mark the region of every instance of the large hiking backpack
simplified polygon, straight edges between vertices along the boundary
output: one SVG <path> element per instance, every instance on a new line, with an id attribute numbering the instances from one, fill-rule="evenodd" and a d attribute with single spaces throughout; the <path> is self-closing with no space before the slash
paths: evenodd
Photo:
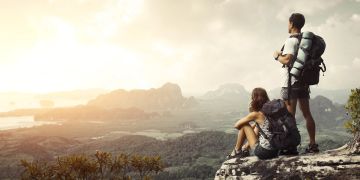
<path id="1" fill-rule="evenodd" d="M 283 100 L 279 99 L 275 99 L 264 104 L 261 110 L 269 121 L 269 131 L 272 135 L 271 139 L 265 134 L 261 128 L 257 125 L 259 129 L 260 135 L 269 140 L 270 144 L 275 148 L 279 150 L 284 150 L 288 149 L 295 148 L 300 144 L 301 140 L 300 134 L 297 127 L 296 123 L 295 118 L 287 109 L 285 104 Z"/>
<path id="2" fill-rule="evenodd" d="M 323 59 L 321 57 L 325 50 L 326 46 L 325 42 L 322 37 L 316 35 L 311 32 L 304 32 L 300 34 L 296 35 L 289 36 L 298 38 L 299 42 L 299 47 L 296 55 L 296 59 L 292 62 L 290 68 L 289 66 L 289 71 L 290 75 L 294 76 L 297 80 L 303 84 L 308 85 L 315 85 L 319 83 L 320 69 L 324 73 L 326 70 L 326 66 Z"/>

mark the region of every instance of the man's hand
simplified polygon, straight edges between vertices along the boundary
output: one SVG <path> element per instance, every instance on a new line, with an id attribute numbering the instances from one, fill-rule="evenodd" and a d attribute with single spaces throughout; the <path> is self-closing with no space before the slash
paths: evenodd
<path id="1" fill-rule="evenodd" d="M 273 56 L 275 59 L 279 57 L 282 53 L 282 51 L 275 51 L 273 55 Z"/>

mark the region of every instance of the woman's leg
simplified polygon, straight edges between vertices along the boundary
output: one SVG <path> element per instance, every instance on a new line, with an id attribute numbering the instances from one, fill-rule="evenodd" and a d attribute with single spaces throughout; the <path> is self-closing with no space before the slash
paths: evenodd
<path id="1" fill-rule="evenodd" d="M 254 129 L 249 125 L 251 124 L 245 124 L 247 125 L 243 125 L 239 131 L 237 140 L 235 148 L 237 150 L 241 150 L 241 147 L 244 143 L 245 139 L 247 140 L 249 145 L 252 147 L 255 145 L 258 139 L 256 134 L 255 133 Z"/>
<path id="2" fill-rule="evenodd" d="M 255 134 L 258 140 L 259 134 L 259 130 L 256 126 L 255 123 L 252 125 L 251 126 L 254 130 Z M 243 150 L 251 148 L 250 147 L 250 146 L 248 142 L 246 142 L 242 147 Z"/>

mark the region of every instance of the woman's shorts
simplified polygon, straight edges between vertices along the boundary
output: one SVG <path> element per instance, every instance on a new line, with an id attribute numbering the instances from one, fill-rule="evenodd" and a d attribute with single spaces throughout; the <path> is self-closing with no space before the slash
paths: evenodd
<path id="1" fill-rule="evenodd" d="M 290 93 L 290 99 L 309 99 L 310 97 L 310 95 L 309 86 L 307 86 L 299 84 L 297 82 L 292 85 Z M 287 87 L 282 87 L 281 92 L 281 96 L 283 100 L 288 100 L 289 96 L 288 95 L 289 92 Z"/>
<path id="2" fill-rule="evenodd" d="M 259 159 L 269 159 L 277 157 L 279 152 L 278 150 L 269 150 L 264 148 L 259 144 L 257 144 L 255 148 L 254 153 Z"/>

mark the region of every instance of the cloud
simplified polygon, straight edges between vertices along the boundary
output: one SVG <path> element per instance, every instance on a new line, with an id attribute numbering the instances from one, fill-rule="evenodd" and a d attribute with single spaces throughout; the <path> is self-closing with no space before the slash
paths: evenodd
<path id="1" fill-rule="evenodd" d="M 11 33 L 11 30 L 26 26 L 26 32 L 34 31 L 31 47 L 26 52 L 32 49 L 37 53 L 39 48 L 55 47 L 40 62 L 50 59 L 54 66 L 49 65 L 56 73 L 56 67 L 64 68 L 68 74 L 73 75 L 73 88 L 83 88 L 96 86 L 114 88 L 147 86 L 156 87 L 168 81 L 179 83 L 186 92 L 202 92 L 227 82 L 238 82 L 245 85 L 248 90 L 256 86 L 274 88 L 281 85 L 280 76 L 281 65 L 272 58 L 273 51 L 280 48 L 287 37 L 287 19 L 292 12 L 303 12 L 307 20 L 304 30 L 313 31 L 326 39 L 327 47 L 324 58 L 330 70 L 321 82 L 321 88 L 342 88 L 351 87 L 358 82 L 348 78 L 355 75 L 360 76 L 360 72 L 354 70 L 352 66 L 354 57 L 359 57 L 357 45 L 360 39 L 357 9 L 351 4 L 356 2 L 336 0 L 303 1 L 221 0 L 172 1 L 166 0 L 111 0 L 97 1 L 93 0 L 63 1 L 54 0 L 50 3 L 44 0 L 26 4 L 29 8 L 24 8 L 15 2 L 8 3 L 6 8 L 18 12 L 17 17 L 23 20 L 15 26 L 9 26 L 6 30 L 9 42 L 21 33 Z M 9 12 L 1 11 L 0 18 L 9 16 Z M 21 50 L 11 47 L 18 54 L 27 54 Z M 0 53 L 1 59 L 10 59 Z M 89 62 L 89 66 L 82 66 L 83 62 Z M 31 53 L 34 60 L 38 57 Z M 3 72 L 0 76 L 7 77 Z M 72 64 L 72 68 L 65 68 Z M 53 81 L 58 84 L 62 81 Z M 89 72 L 100 72 L 95 74 Z"/>
<path id="2" fill-rule="evenodd" d="M 325 40 L 327 46 L 323 57 L 328 68 L 328 72 L 325 72 L 325 76 L 321 78 L 321 86 L 324 87 L 334 89 L 342 87 L 347 88 L 358 86 L 360 82 L 357 78 L 352 78 L 355 76 L 360 76 L 358 63 L 355 57 L 359 57 L 359 52 L 354 47 L 356 46 L 356 42 L 360 41 L 360 35 L 358 30 L 360 29 L 360 24 L 356 22 L 349 18 L 349 14 L 334 13 L 330 16 L 321 24 L 317 26 L 307 26 L 306 29 L 313 30 L 317 34 L 321 35 Z"/>
<path id="3" fill-rule="evenodd" d="M 360 58 L 356 57 L 357 58 L 354 58 L 353 62 L 354 66 L 359 68 L 360 66 Z"/>
<path id="4" fill-rule="evenodd" d="M 360 22 L 360 15 L 358 14 L 354 14 L 351 16 L 351 20 L 355 21 L 356 22 Z"/>
<path id="5" fill-rule="evenodd" d="M 291 13 L 297 12 L 302 13 L 306 16 L 310 16 L 318 14 L 321 12 L 325 11 L 330 8 L 335 6 L 342 2 L 344 0 L 320 0 L 312 1 L 314 0 L 296 1 L 288 1 L 284 2 L 279 0 L 280 1 L 277 1 L 278 5 L 282 7 L 276 16 L 279 20 L 284 21 L 286 21 Z"/>

